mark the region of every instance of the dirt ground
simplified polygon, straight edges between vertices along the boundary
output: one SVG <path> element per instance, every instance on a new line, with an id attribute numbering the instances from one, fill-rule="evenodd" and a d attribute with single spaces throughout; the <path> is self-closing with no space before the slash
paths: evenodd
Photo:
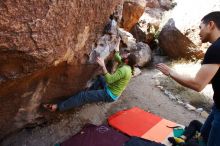
<path id="1" fill-rule="evenodd" d="M 155 68 L 141 70 L 143 71 L 140 76 L 134 77 L 118 101 L 113 103 L 96 103 L 84 106 L 80 108 L 74 109 L 66 114 L 64 118 L 60 121 L 56 122 L 32 129 L 25 129 L 11 136 L 3 141 L 1 145 L 4 146 L 52 146 L 56 143 L 61 142 L 66 139 L 78 132 L 84 124 L 88 123 L 99 124 L 107 122 L 107 117 L 112 114 L 118 111 L 130 108 L 136 106 L 165 118 L 176 122 L 180 124 L 186 125 L 193 119 L 197 119 L 203 122 L 204 118 L 197 112 L 188 110 L 184 107 L 176 102 L 169 99 L 160 89 L 156 87 L 155 76 L 158 72 Z"/>

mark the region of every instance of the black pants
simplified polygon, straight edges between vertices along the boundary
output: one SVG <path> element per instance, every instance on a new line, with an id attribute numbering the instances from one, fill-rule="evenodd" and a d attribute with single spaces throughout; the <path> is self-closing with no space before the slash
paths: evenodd
<path id="1" fill-rule="evenodd" d="M 191 121 L 188 127 L 186 127 L 184 132 L 183 135 L 187 137 L 186 142 L 184 146 L 199 146 L 198 142 L 196 141 L 198 140 L 193 139 L 193 138 L 198 130 L 199 133 L 200 131 L 200 130 L 203 124 L 197 120 L 192 120 L 194 121 Z"/>

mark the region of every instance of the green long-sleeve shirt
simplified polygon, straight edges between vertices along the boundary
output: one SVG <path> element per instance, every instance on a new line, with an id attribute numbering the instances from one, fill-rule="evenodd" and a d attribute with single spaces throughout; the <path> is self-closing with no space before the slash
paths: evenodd
<path id="1" fill-rule="evenodd" d="M 122 63 L 121 58 L 121 57 L 118 52 L 115 55 L 114 59 L 121 64 L 119 66 L 113 74 L 108 73 L 104 75 L 105 79 L 106 83 L 107 83 L 108 87 L 115 96 L 120 96 L 121 94 L 124 90 L 128 84 L 132 76 L 132 71 L 131 67 L 127 65 Z"/>

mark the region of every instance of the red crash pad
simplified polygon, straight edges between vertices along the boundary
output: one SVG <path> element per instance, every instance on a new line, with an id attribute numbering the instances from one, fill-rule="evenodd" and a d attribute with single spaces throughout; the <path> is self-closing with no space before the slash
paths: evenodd
<path id="1" fill-rule="evenodd" d="M 111 126 L 117 129 L 122 132 L 127 134 L 130 136 L 135 136 L 154 141 L 164 143 L 166 140 L 168 136 L 172 136 L 172 132 L 173 130 L 174 129 L 166 127 L 168 126 L 172 127 L 173 126 L 177 126 L 177 124 L 153 114 L 145 111 L 137 107 L 133 107 L 135 108 L 127 109 L 129 110 L 120 111 L 115 114 L 114 114 L 108 118 L 108 121 Z"/>

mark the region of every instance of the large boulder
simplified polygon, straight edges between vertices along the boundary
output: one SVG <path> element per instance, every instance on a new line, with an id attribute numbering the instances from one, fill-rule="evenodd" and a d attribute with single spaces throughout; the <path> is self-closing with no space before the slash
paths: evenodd
<path id="1" fill-rule="evenodd" d="M 83 88 L 91 77 L 98 65 L 88 63 L 90 53 L 92 49 L 92 44 L 102 33 L 105 24 L 117 5 L 121 4 L 121 0 L 99 0 L 87 1 L 81 0 L 59 1 L 33 0 L 35 1 L 21 0 L 17 1 L 1 1 L 0 4 L 1 15 L 0 20 L 0 93 L 0 124 L 1 128 L 0 133 L 0 139 L 10 133 L 27 125 L 39 123 L 43 117 L 47 117 L 48 113 L 42 112 L 39 107 L 43 103 L 56 101 L 61 98 L 65 98 L 77 92 Z"/>
<path id="2" fill-rule="evenodd" d="M 161 8 L 165 9 L 166 10 L 172 9 L 176 4 L 177 3 L 173 3 L 173 0 L 158 0 Z"/>
<path id="3" fill-rule="evenodd" d="M 135 50 L 135 53 L 138 59 L 138 64 L 136 64 L 140 67 L 144 67 L 145 66 L 151 61 L 152 57 L 152 52 L 149 46 L 146 44 L 142 42 L 138 42 L 137 45 L 137 50 Z"/>
<path id="4" fill-rule="evenodd" d="M 121 49 L 122 53 L 123 51 L 127 51 L 133 53 L 137 56 L 138 60 L 137 66 L 138 65 L 139 67 L 143 67 L 145 66 L 150 62 L 152 57 L 152 53 L 151 48 L 148 46 L 149 45 L 142 42 L 140 42 L 136 43 L 136 39 L 132 37 L 134 36 L 130 33 L 121 28 L 118 29 L 119 35 L 120 36 L 123 43 L 126 47 Z"/>
<path id="5" fill-rule="evenodd" d="M 212 11 L 219 11 L 220 9 L 220 5 L 219 0 L 214 0 L 207 2 L 207 0 L 192 1 L 194 2 L 192 4 L 191 0 L 189 5 L 189 1 L 182 0 L 178 0 L 174 2 L 178 3 L 177 4 L 172 10 L 167 13 L 164 14 L 163 21 L 161 22 L 166 22 L 169 20 L 167 19 L 173 18 L 175 22 L 175 26 L 195 44 L 200 48 L 206 51 L 206 50 L 210 45 L 210 43 L 201 43 L 201 41 L 199 35 L 200 30 L 199 27 L 202 18 L 206 15 Z M 160 25 L 163 26 L 163 24 Z M 168 0 L 164 0 L 166 1 Z"/>
<path id="6" fill-rule="evenodd" d="M 123 11 L 122 15 L 121 26 L 123 28 L 127 31 L 130 31 L 133 26 L 137 23 L 140 17 L 141 17 L 144 12 L 146 4 L 146 1 L 144 0 L 125 0 L 123 7 Z"/>
<path id="7" fill-rule="evenodd" d="M 152 44 L 151 43 L 154 39 L 154 34 L 150 32 L 146 32 L 142 30 L 139 24 L 139 23 L 137 24 L 132 28 L 131 33 L 133 36 L 137 41 L 138 42 L 143 42 L 148 44 Z"/>
<path id="8" fill-rule="evenodd" d="M 146 7 L 151 8 L 159 8 L 160 6 L 160 4 L 158 0 L 146 0 L 147 4 L 146 2 Z"/>
<path id="9" fill-rule="evenodd" d="M 194 59 L 201 59 L 204 55 L 203 51 L 196 48 L 198 47 L 189 39 L 184 35 L 175 27 L 175 21 L 174 23 L 173 19 L 170 19 L 165 26 L 164 26 L 159 35 L 159 45 L 161 49 L 163 49 L 168 56 L 175 59 L 179 58 Z"/>
<path id="10" fill-rule="evenodd" d="M 103 35 L 97 42 L 95 47 L 94 45 L 93 48 L 90 54 L 89 58 L 89 62 L 91 63 L 95 63 L 97 57 L 101 57 L 101 58 L 105 59 L 109 57 L 112 59 L 111 56 L 109 56 L 115 49 L 118 45 L 118 44 L 120 41 L 119 36 L 115 35 L 112 35 L 107 34 Z"/>
<path id="11" fill-rule="evenodd" d="M 137 23 L 137 24 L 133 26 L 130 32 L 137 41 L 138 42 L 143 42 L 147 43 L 147 39 L 146 32 L 143 31 L 140 27 L 139 23 Z"/>
<path id="12" fill-rule="evenodd" d="M 122 28 L 119 28 L 118 31 L 119 35 L 121 38 L 122 42 L 126 45 L 128 51 L 129 50 L 137 49 L 136 44 L 136 40 L 131 33 L 130 33 L 126 31 Z"/>

